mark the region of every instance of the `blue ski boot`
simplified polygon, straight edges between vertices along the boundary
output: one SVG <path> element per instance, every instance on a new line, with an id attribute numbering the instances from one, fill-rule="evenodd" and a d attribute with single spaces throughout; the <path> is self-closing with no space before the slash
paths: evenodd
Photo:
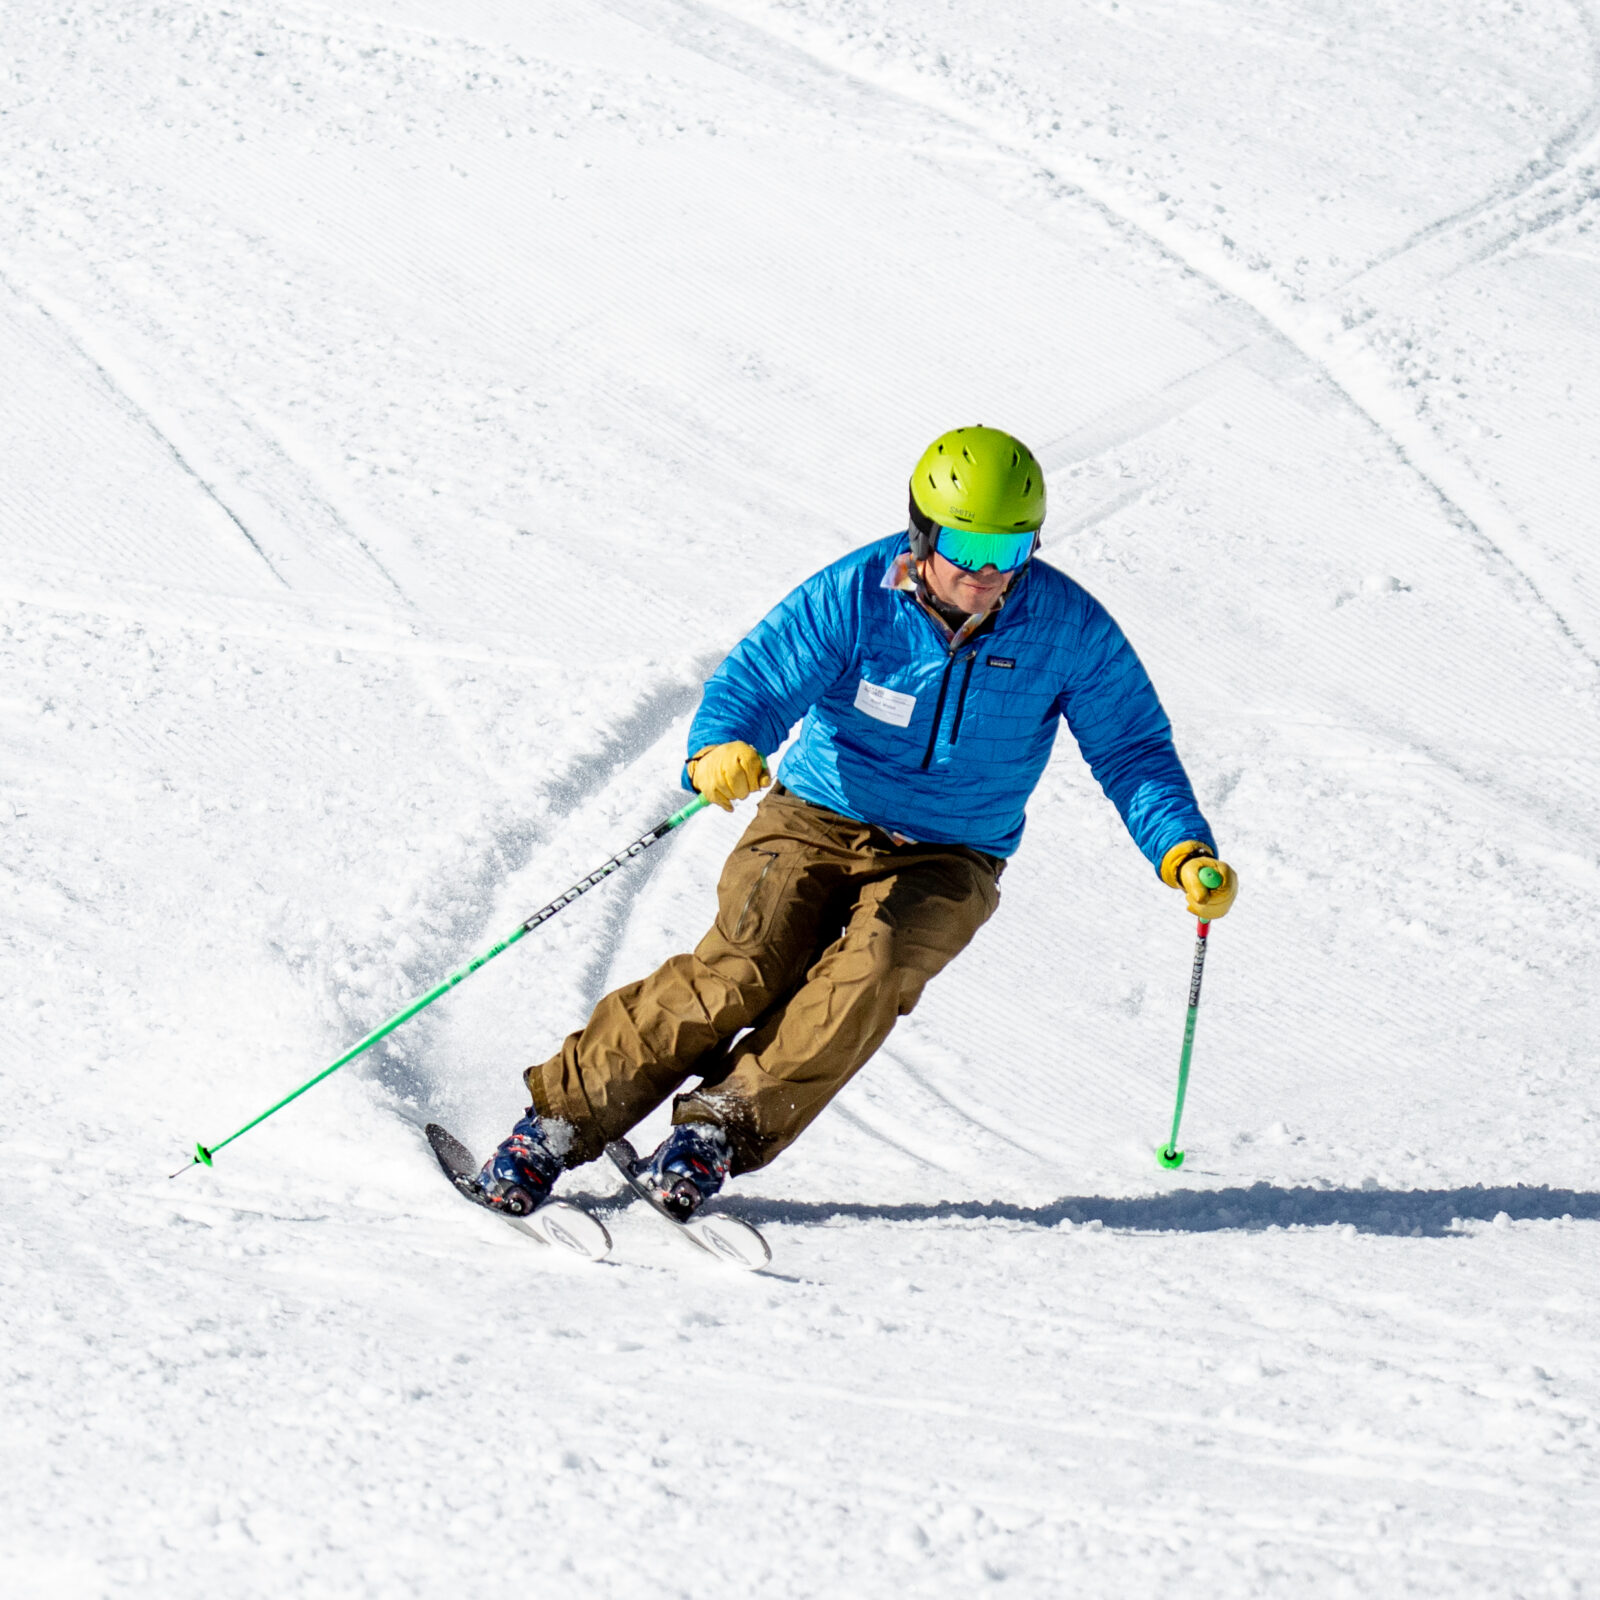
<path id="1" fill-rule="evenodd" d="M 476 1183 L 488 1206 L 516 1216 L 529 1215 L 549 1198 L 555 1181 L 565 1166 L 561 1156 L 553 1149 L 538 1114 L 531 1106 L 479 1172 Z"/>
<path id="2" fill-rule="evenodd" d="M 729 1174 L 731 1153 L 727 1137 L 720 1127 L 711 1123 L 693 1123 L 675 1127 L 668 1139 L 637 1169 L 636 1177 L 653 1193 L 661 1205 L 680 1222 L 686 1222 L 704 1203 L 718 1192 Z"/>

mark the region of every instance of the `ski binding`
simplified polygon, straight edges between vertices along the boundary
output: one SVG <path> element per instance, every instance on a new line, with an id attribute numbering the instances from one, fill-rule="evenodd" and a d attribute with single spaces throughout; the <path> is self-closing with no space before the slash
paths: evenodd
<path id="1" fill-rule="evenodd" d="M 605 1145 L 605 1153 L 633 1191 L 682 1236 L 705 1253 L 726 1264 L 748 1271 L 760 1270 L 771 1262 L 771 1250 L 761 1233 L 750 1224 L 724 1213 L 696 1214 L 685 1222 L 673 1215 L 637 1177 L 639 1158 L 627 1139 L 617 1139 Z"/>
<path id="2" fill-rule="evenodd" d="M 429 1123 L 424 1132 L 443 1172 L 458 1192 L 474 1204 L 493 1213 L 525 1236 L 570 1252 L 593 1262 L 608 1256 L 613 1241 L 603 1224 L 584 1208 L 562 1200 L 547 1200 L 528 1215 L 518 1217 L 488 1204 L 475 1180 L 481 1165 L 461 1142 L 440 1125 Z"/>

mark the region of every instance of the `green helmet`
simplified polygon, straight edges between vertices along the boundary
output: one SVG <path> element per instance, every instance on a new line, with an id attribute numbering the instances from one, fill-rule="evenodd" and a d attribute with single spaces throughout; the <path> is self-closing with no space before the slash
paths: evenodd
<path id="1" fill-rule="evenodd" d="M 1039 530 L 1046 515 L 1046 493 L 1042 469 L 1030 449 L 1012 435 L 992 428 L 976 426 L 948 431 L 927 447 L 912 473 L 910 485 L 910 529 L 913 552 L 919 560 L 927 557 L 935 545 L 939 525 L 993 534 Z"/>

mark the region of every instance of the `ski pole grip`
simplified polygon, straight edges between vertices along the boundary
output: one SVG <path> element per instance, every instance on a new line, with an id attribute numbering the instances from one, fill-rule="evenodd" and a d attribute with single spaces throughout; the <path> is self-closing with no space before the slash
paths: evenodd
<path id="1" fill-rule="evenodd" d="M 1222 887 L 1224 880 L 1222 874 L 1215 868 L 1208 865 L 1200 868 L 1198 874 L 1199 879 L 1203 886 L 1212 890 Z"/>

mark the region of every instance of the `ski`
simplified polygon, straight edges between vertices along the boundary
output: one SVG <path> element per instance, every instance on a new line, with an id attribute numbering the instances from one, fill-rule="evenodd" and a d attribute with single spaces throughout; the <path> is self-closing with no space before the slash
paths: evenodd
<path id="1" fill-rule="evenodd" d="M 547 1200 L 527 1216 L 517 1217 L 489 1205 L 474 1181 L 481 1165 L 460 1141 L 440 1125 L 429 1123 L 425 1130 L 427 1140 L 443 1172 L 459 1193 L 474 1204 L 493 1213 L 521 1233 L 541 1243 L 555 1246 L 592 1261 L 602 1260 L 611 1250 L 611 1237 L 602 1223 L 582 1207 L 560 1200 Z"/>
<path id="2" fill-rule="evenodd" d="M 759 1270 L 771 1262 L 771 1250 L 763 1236 L 751 1225 L 727 1214 L 695 1215 L 685 1222 L 674 1216 L 637 1177 L 638 1157 L 629 1140 L 619 1139 L 605 1145 L 605 1153 L 634 1193 L 645 1201 L 655 1213 L 698 1249 L 724 1263 L 748 1271 Z"/>

